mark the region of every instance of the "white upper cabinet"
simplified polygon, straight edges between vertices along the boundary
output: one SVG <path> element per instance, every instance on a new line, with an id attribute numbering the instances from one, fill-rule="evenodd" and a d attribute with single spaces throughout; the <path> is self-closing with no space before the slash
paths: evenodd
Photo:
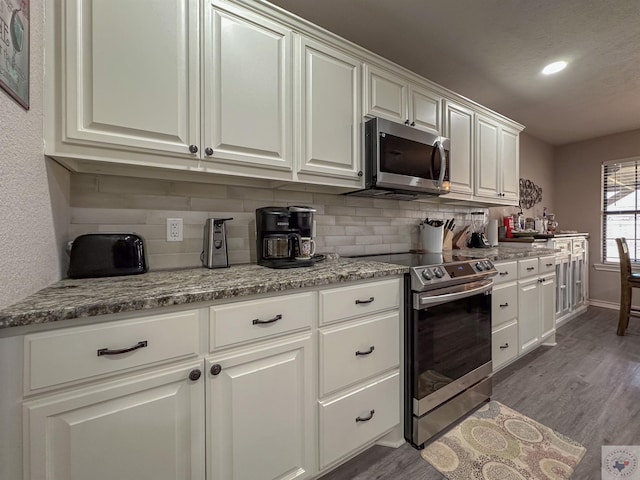
<path id="1" fill-rule="evenodd" d="M 224 2 L 213 1 L 211 6 L 207 5 L 205 32 L 204 85 L 204 160 L 210 159 L 215 164 L 219 162 L 237 165 L 255 165 L 288 171 L 292 170 L 291 104 L 292 54 L 292 33 L 290 29 L 258 15 Z"/>
<path id="2" fill-rule="evenodd" d="M 517 205 L 519 196 L 519 151 L 518 131 L 508 127 L 489 117 L 478 115 L 476 121 L 476 171 L 475 196 L 490 203 L 513 205 Z"/>
<path id="3" fill-rule="evenodd" d="M 450 172 L 449 172 L 451 192 L 470 195 L 473 194 L 474 166 L 473 158 L 474 146 L 474 112 L 470 109 L 446 100 L 444 102 L 444 128 L 443 134 L 450 139 Z"/>
<path id="4" fill-rule="evenodd" d="M 126 0 L 68 0 L 64 5 L 61 15 L 65 29 L 59 32 L 62 45 L 67 70 L 59 72 L 64 80 L 63 88 L 58 93 L 64 92 L 66 117 L 61 135 L 63 142 L 116 146 L 120 148 L 139 149 L 167 152 L 179 156 L 190 156 L 189 146 L 199 142 L 199 4 L 197 0 L 132 1 Z M 59 56 L 51 56 L 48 61 L 52 62 Z"/>
<path id="5" fill-rule="evenodd" d="M 424 130 L 440 132 L 441 106 L 441 97 L 436 93 L 423 86 L 412 83 L 403 78 L 388 71 L 372 65 L 365 65 L 365 114 L 380 117 Z"/>
<path id="6" fill-rule="evenodd" d="M 361 76 L 362 66 L 361 61 L 326 45 L 298 35 L 298 69 L 300 91 L 299 106 L 299 118 L 296 124 L 302 130 L 295 137 L 300 139 L 300 145 L 298 174 L 300 179 L 318 176 L 344 177 L 357 187 L 361 184 L 360 158 L 361 118 Z"/>

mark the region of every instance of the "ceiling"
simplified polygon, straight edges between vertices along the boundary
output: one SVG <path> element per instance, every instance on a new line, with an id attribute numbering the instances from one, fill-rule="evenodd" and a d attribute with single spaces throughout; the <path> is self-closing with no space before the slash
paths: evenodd
<path id="1" fill-rule="evenodd" d="M 552 145 L 559 145 L 640 128 L 640 2 L 635 0 L 285 0 L 270 0 L 275 4 L 508 117 L 526 126 L 526 132 Z M 539 73 L 546 64 L 563 59 L 570 63 L 563 72 L 548 76 Z"/>

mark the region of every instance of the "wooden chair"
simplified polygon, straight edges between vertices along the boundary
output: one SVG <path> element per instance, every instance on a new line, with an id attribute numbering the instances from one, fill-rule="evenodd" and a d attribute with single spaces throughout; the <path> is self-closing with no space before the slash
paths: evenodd
<path id="1" fill-rule="evenodd" d="M 632 288 L 640 288 L 640 274 L 633 274 L 631 268 L 631 264 L 628 246 L 625 238 L 616 238 L 617 245 L 620 259 L 620 273 L 621 285 L 620 308 L 619 320 L 617 332 L 617 335 L 624 336 L 629 322 L 630 315 L 640 316 L 640 310 L 631 307 L 632 299 Z"/>

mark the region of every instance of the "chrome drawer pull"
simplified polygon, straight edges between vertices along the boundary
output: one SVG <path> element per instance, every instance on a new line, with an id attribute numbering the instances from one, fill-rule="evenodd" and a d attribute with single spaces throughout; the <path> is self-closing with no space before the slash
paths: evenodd
<path id="1" fill-rule="evenodd" d="M 374 415 L 375 411 L 375 410 L 371 409 L 370 414 L 368 417 L 361 417 L 359 416 L 355 418 L 356 423 L 361 422 L 366 422 L 372 419 Z"/>
<path id="2" fill-rule="evenodd" d="M 266 324 L 273 323 L 281 319 L 282 319 L 282 314 L 277 314 L 274 318 L 267 320 L 254 319 L 252 322 L 253 325 Z"/>
<path id="3" fill-rule="evenodd" d="M 371 346 L 368 351 L 363 352 L 359 351 L 356 351 L 355 354 L 357 356 L 365 356 L 371 354 L 374 350 L 374 346 Z"/>
<path id="4" fill-rule="evenodd" d="M 503 303 L 505 304 L 500 304 L 498 305 L 502 308 L 508 307 L 509 306 L 508 302 Z"/>
<path id="5" fill-rule="evenodd" d="M 499 348 L 501 349 L 505 349 L 509 348 L 509 344 L 508 343 L 504 343 L 506 344 L 500 346 Z"/>
<path id="6" fill-rule="evenodd" d="M 374 297 L 371 297 L 367 300 L 355 300 L 355 303 L 356 305 L 361 304 L 368 304 L 373 302 L 374 301 Z"/>
<path id="7" fill-rule="evenodd" d="M 126 353 L 137 350 L 137 349 L 144 348 L 148 346 L 148 341 L 140 341 L 135 345 L 127 348 L 111 350 L 107 348 L 97 349 L 97 356 L 112 355 L 118 355 Z"/>
<path id="8" fill-rule="evenodd" d="M 507 271 L 503 272 L 499 272 L 499 275 L 502 276 L 508 275 L 510 273 Z"/>

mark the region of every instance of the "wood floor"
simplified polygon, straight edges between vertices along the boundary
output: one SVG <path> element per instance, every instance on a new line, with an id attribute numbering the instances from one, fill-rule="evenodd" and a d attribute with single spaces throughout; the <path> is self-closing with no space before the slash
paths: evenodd
<path id="1" fill-rule="evenodd" d="M 588 451 L 571 478 L 578 480 L 600 479 L 601 445 L 640 445 L 640 319 L 632 317 L 625 337 L 616 336 L 618 312 L 591 306 L 588 311 L 559 328 L 557 332 L 557 347 L 541 347 L 494 375 L 493 399 L 500 402 L 583 444 Z M 405 444 L 397 449 L 374 446 L 344 465 L 324 476 L 321 480 L 439 480 L 445 478 L 420 457 L 420 452 Z"/>

